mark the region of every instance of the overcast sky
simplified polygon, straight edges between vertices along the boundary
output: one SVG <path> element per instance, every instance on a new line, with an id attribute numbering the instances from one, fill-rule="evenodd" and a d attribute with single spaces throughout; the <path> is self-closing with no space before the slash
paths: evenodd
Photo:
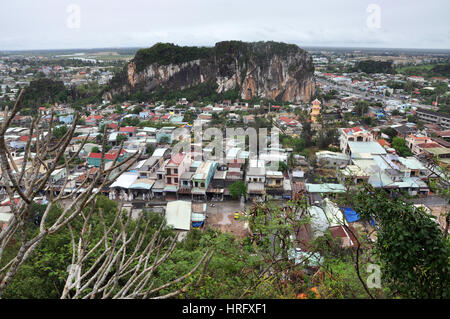
<path id="1" fill-rule="evenodd" d="M 294 43 L 300 46 L 336 46 L 402 48 L 433 48 L 450 49 L 450 1 L 444 0 L 257 0 L 96 0 L 0 0 L 0 50 L 87 48 L 114 47 L 148 47 L 157 42 L 171 42 L 182 45 L 212 45 L 218 41 L 229 40 L 257 41 L 270 40 Z"/>

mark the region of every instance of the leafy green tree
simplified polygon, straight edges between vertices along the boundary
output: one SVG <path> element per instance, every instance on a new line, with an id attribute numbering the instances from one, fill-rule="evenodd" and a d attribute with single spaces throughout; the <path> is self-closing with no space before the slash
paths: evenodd
<path id="1" fill-rule="evenodd" d="M 118 134 L 116 138 L 116 142 L 119 144 L 123 141 L 125 141 L 129 138 L 124 134 Z"/>
<path id="2" fill-rule="evenodd" d="M 155 149 L 154 145 L 153 145 L 149 143 L 146 146 L 146 154 L 150 154 L 149 155 L 153 154 L 153 153 Z"/>
<path id="3" fill-rule="evenodd" d="M 400 156 L 404 157 L 408 156 L 412 156 L 412 154 L 408 147 L 407 147 L 405 139 L 398 137 L 394 137 L 392 142 L 392 146 L 397 152 Z"/>
<path id="4" fill-rule="evenodd" d="M 245 196 L 247 193 L 247 187 L 244 182 L 244 181 L 239 180 L 241 181 L 237 181 L 230 185 L 229 189 L 230 191 L 230 195 L 231 195 L 233 199 L 235 199 L 241 196 Z"/>
<path id="5" fill-rule="evenodd" d="M 96 141 L 98 144 L 102 143 L 103 139 L 103 134 L 99 134 L 97 135 L 96 136 Z M 102 132 L 101 130 L 100 132 Z"/>
<path id="6" fill-rule="evenodd" d="M 423 130 L 424 128 L 424 122 L 420 120 L 417 120 L 417 129 L 419 130 Z"/>
<path id="7" fill-rule="evenodd" d="M 57 103 L 66 102 L 68 93 L 62 81 L 55 81 L 47 78 L 44 78 L 33 81 L 31 81 L 30 84 L 26 89 L 23 98 L 23 105 L 26 107 L 30 107 L 34 113 L 37 113 L 37 108 L 43 104 L 48 103 L 52 104 Z"/>
<path id="8" fill-rule="evenodd" d="M 355 71 L 364 72 L 369 74 L 376 73 L 384 73 L 395 74 L 395 72 L 392 61 L 384 61 L 366 60 L 362 60 L 364 61 L 360 61 L 355 65 L 354 69 Z"/>
<path id="9" fill-rule="evenodd" d="M 321 149 L 328 149 L 329 144 L 336 144 L 338 140 L 338 134 L 337 129 L 333 128 L 331 129 L 323 129 L 318 132 L 315 144 Z"/>
<path id="10" fill-rule="evenodd" d="M 446 238 L 436 222 L 434 217 L 420 207 L 416 207 L 399 196 L 391 199 L 383 189 L 374 189 L 368 185 L 355 196 L 354 204 L 361 217 L 366 220 L 374 219 L 376 224 L 377 236 L 376 248 L 375 252 L 381 264 L 382 280 L 390 289 L 393 294 L 408 298 L 450 298 L 450 292 L 450 241 Z"/>
<path id="11" fill-rule="evenodd" d="M 360 100 L 355 103 L 354 113 L 355 111 L 358 116 L 363 117 L 368 112 L 369 108 L 369 104 L 368 102 L 363 100 Z"/>
<path id="12" fill-rule="evenodd" d="M 143 111 L 143 110 L 142 106 L 137 106 L 133 109 L 132 114 L 138 114 Z"/>
<path id="13" fill-rule="evenodd" d="M 123 113 L 123 109 L 118 103 L 115 107 L 115 109 L 114 113 L 122 114 Z"/>
<path id="14" fill-rule="evenodd" d="M 67 132 L 68 130 L 67 126 L 63 125 L 64 126 L 55 127 L 53 130 L 53 136 L 58 139 L 62 138 Z"/>
<path id="15" fill-rule="evenodd" d="M 302 133 L 302 137 L 305 142 L 307 148 L 313 145 L 312 136 L 313 138 L 314 133 L 312 129 L 311 124 L 310 122 L 306 122 L 303 124 Z"/>
<path id="16" fill-rule="evenodd" d="M 138 117 L 126 117 L 120 122 L 120 126 L 122 127 L 129 126 L 137 126 L 139 123 L 140 122 Z"/>
<path id="17" fill-rule="evenodd" d="M 394 128 L 390 127 L 382 129 L 381 128 L 381 132 L 389 136 L 389 140 L 392 141 L 394 137 L 398 136 L 397 135 L 397 131 Z"/>
<path id="18" fill-rule="evenodd" d="M 284 162 L 280 161 L 278 164 L 278 171 L 279 171 L 283 172 L 288 171 L 288 165 Z"/>
<path id="19" fill-rule="evenodd" d="M 188 123 L 191 124 L 192 124 L 196 117 L 196 114 L 194 112 L 190 111 L 186 111 L 183 118 L 183 121 Z"/>

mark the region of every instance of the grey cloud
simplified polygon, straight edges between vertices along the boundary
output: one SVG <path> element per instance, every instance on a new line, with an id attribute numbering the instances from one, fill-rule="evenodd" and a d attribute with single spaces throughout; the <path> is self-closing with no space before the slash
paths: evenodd
<path id="1" fill-rule="evenodd" d="M 185 45 L 212 45 L 217 41 L 233 39 L 249 41 L 270 40 L 289 42 L 307 46 L 360 46 L 383 47 L 450 48 L 450 23 L 447 17 L 450 7 L 449 0 L 412 1 L 398 0 L 346 0 L 338 1 L 332 0 L 298 1 L 280 0 L 276 1 L 262 0 L 255 1 L 231 0 L 226 1 L 218 0 L 152 0 L 148 1 L 130 0 L 125 1 L 113 0 L 36 0 L 1 1 L 0 8 L 0 50 L 103 47 L 149 46 L 159 41 L 179 43 Z M 381 10 L 381 29 L 369 29 L 366 23 L 368 15 L 366 8 L 372 3 L 378 5 Z M 80 7 L 80 29 L 67 28 L 67 7 L 72 3 Z"/>

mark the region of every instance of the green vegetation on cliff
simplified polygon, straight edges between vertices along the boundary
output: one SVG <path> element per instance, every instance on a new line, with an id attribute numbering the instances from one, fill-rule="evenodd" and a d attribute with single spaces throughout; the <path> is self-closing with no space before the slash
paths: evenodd
<path id="1" fill-rule="evenodd" d="M 191 47 L 185 46 L 181 47 L 171 43 L 158 43 L 150 48 L 142 49 L 138 50 L 133 61 L 136 63 L 136 72 L 142 71 L 145 67 L 154 63 L 157 63 L 161 65 L 176 64 L 180 64 L 198 59 L 210 57 L 211 52 L 211 48 L 203 47 Z"/>
<path id="2" fill-rule="evenodd" d="M 267 42 L 262 41 L 253 43 L 248 43 L 240 41 L 225 41 L 217 43 L 214 47 L 179 46 L 172 43 L 158 43 L 151 47 L 138 50 L 133 61 L 136 65 L 136 71 L 139 72 L 149 65 L 156 63 L 161 65 L 176 64 L 180 64 L 194 60 L 210 58 L 214 56 L 217 58 L 223 58 L 228 55 L 241 55 L 247 58 L 253 55 L 265 58 L 269 55 L 284 55 L 302 50 L 296 45 L 271 41 Z"/>
<path id="3" fill-rule="evenodd" d="M 166 66 L 170 64 L 177 65 L 196 60 L 200 60 L 200 64 L 191 68 L 187 67 L 167 80 L 166 78 L 156 86 L 147 84 L 145 75 L 137 77 L 141 79 L 136 81 L 132 86 L 129 81 L 130 64 L 125 65 L 121 72 L 117 73 L 103 92 L 113 94 L 113 101 L 120 101 L 126 98 L 134 98 L 138 100 L 159 98 L 166 99 L 181 92 L 190 100 L 200 100 L 216 101 L 218 95 L 210 89 L 215 85 L 208 82 L 216 82 L 216 77 L 231 78 L 238 72 L 241 79 L 245 78 L 249 67 L 259 66 L 266 71 L 276 56 L 282 59 L 292 55 L 300 54 L 294 61 L 289 60 L 289 73 L 300 82 L 306 76 L 310 76 L 314 71 L 314 67 L 307 53 L 296 45 L 270 41 L 266 42 L 261 41 L 250 43 L 239 41 L 225 41 L 217 43 L 214 47 L 194 47 L 180 46 L 169 43 L 158 43 L 150 48 L 138 50 L 135 57 L 131 62 L 134 69 L 133 73 L 135 77 L 152 65 L 158 67 Z M 233 92 L 219 98 L 232 99 L 239 96 L 240 87 L 235 87 L 229 90 Z M 199 68 L 203 78 L 200 82 Z M 192 95 L 193 99 L 189 99 L 186 95 Z M 183 88 L 189 88 L 186 92 Z"/>

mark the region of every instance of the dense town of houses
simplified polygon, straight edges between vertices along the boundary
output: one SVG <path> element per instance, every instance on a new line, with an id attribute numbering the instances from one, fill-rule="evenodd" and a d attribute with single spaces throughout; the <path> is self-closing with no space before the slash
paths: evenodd
<path id="1" fill-rule="evenodd" d="M 89 62 L 93 65 L 78 66 L 45 65 L 49 58 L 45 57 L 31 56 L 13 56 L 0 57 L 0 99 L 7 97 L 11 100 L 14 100 L 20 88 L 28 86 L 30 82 L 35 79 L 37 75 L 48 77 L 62 81 L 67 86 L 75 86 L 92 82 L 96 82 L 100 85 L 108 83 L 112 79 L 113 75 L 112 69 L 113 65 L 102 64 L 96 66 L 97 60 L 84 59 L 83 61 Z M 39 67 L 34 66 L 39 63 Z M 98 62 L 104 62 L 98 59 Z"/>
<path id="2" fill-rule="evenodd" d="M 204 155 L 212 155 L 207 142 L 200 145 L 202 152 L 198 152 L 195 143 L 191 143 L 190 149 L 174 153 L 174 147 L 179 140 L 175 136 L 176 129 L 180 127 L 193 131 L 193 126 L 182 120 L 186 110 L 194 109 L 186 100 L 180 100 L 186 107 L 166 107 L 162 105 L 140 104 L 142 111 L 137 114 L 118 114 L 114 105 L 103 107 L 88 106 L 91 114 L 83 117 L 84 125 L 78 125 L 71 143 L 66 152 L 71 155 L 78 151 L 82 141 L 89 133 L 89 139 L 79 154 L 79 164 L 68 171 L 64 168 L 54 171 L 51 177 L 55 190 L 68 193 L 80 186 L 86 179 L 93 180 L 102 162 L 101 143 L 97 137 L 102 133 L 99 129 L 106 125 L 109 133 L 104 158 L 106 167 L 116 160 L 120 162 L 137 151 L 143 153 L 135 165 L 121 175 L 107 188 L 102 190 L 103 194 L 112 200 L 123 201 L 135 208 L 146 208 L 165 213 L 168 223 L 181 231 L 187 231 L 194 227 L 201 227 L 206 223 L 207 209 L 210 203 L 232 201 L 230 186 L 237 181 L 244 181 L 248 193 L 241 199 L 246 202 L 293 199 L 297 194 L 307 194 L 311 204 L 310 214 L 318 219 L 318 233 L 329 228 L 351 246 L 354 241 L 337 222 L 340 216 L 357 222 L 357 213 L 350 208 L 340 209 L 332 200 L 338 194 L 363 182 L 390 192 L 400 190 L 409 195 L 424 198 L 430 195 L 429 179 L 444 173 L 439 167 L 448 167 L 450 163 L 450 132 L 440 123 L 426 124 L 423 130 L 418 130 L 415 124 L 392 117 L 387 125 L 393 128 L 405 141 L 414 156 L 400 157 L 381 131 L 386 125 L 373 127 L 356 126 L 339 129 L 339 151 L 318 150 L 315 155 L 318 167 L 328 169 L 331 174 L 326 182 L 316 180 L 314 170 L 304 157 L 294 153 L 291 148 L 266 148 L 253 155 L 248 146 L 230 138 L 223 138 L 224 161 L 206 160 Z M 15 162 L 18 167 L 23 159 L 23 150 L 28 140 L 37 138 L 30 135 L 27 126 L 31 118 L 17 115 L 5 136 Z M 208 128 L 214 112 L 228 111 L 231 119 L 235 114 L 237 118 L 246 117 L 250 127 L 258 114 L 240 116 L 232 112 L 255 108 L 245 103 L 225 103 L 203 107 L 193 124 Z M 291 135 L 300 134 L 302 125 L 295 115 L 279 107 L 258 105 L 257 108 L 270 108 L 270 114 L 274 115 L 276 125 L 272 129 L 281 130 Z M 58 114 L 59 125 L 69 125 L 74 121 L 73 110 L 62 106 L 54 106 L 53 111 Z M 5 224 L 10 217 L 8 201 L 4 187 L 0 191 L 2 198 L 0 221 Z M 128 117 L 159 124 L 160 127 L 121 126 Z M 294 158 L 295 165 L 284 171 L 271 169 L 269 164 L 283 162 L 287 164 L 289 158 Z M 321 101 L 315 100 L 308 108 L 312 117 L 317 116 L 311 109 L 315 105 L 315 112 L 320 112 Z M 44 118 L 49 120 L 51 109 L 42 107 L 40 111 Z M 428 164 L 430 158 L 436 158 L 441 166 L 431 168 Z M 122 110 L 133 109 L 138 105 L 123 103 Z M 119 147 L 118 136 L 124 137 L 123 149 Z M 41 193 L 43 203 L 49 197 L 49 193 Z M 68 175 L 68 183 L 62 188 Z"/>
<path id="3" fill-rule="evenodd" d="M 78 165 L 67 171 L 63 168 L 55 171 L 51 174 L 52 184 L 61 188 L 57 191 L 69 193 L 81 185 L 86 179 L 91 180 L 96 176 L 102 161 L 101 143 L 97 137 L 103 133 L 99 129 L 107 125 L 108 133 L 104 160 L 107 167 L 116 160 L 120 162 L 137 152 L 141 153 L 139 160 L 126 172 L 121 175 L 107 188 L 100 191 L 109 199 L 126 202 L 134 209 L 148 208 L 165 214 L 168 224 L 180 231 L 187 231 L 195 227 L 203 227 L 207 222 L 208 207 L 214 203 L 232 201 L 230 186 L 240 180 L 246 185 L 247 193 L 241 198 L 242 202 L 275 200 L 281 201 L 294 198 L 299 194 L 307 194 L 310 204 L 309 213 L 313 218 L 312 228 L 299 233 L 299 242 L 305 242 L 310 236 L 318 236 L 329 229 L 333 236 L 341 238 L 344 246 L 355 246 L 355 240 L 341 225 L 341 220 L 356 228 L 360 216 L 350 207 L 339 207 L 333 201 L 334 197 L 363 182 L 390 192 L 400 191 L 417 198 L 432 196 L 428 180 L 443 175 L 444 170 L 450 166 L 450 117 L 431 108 L 424 108 L 410 99 L 386 98 L 386 92 L 394 93 L 387 87 L 378 85 L 379 81 L 402 80 L 390 75 L 372 75 L 370 79 L 359 81 L 352 80 L 352 75 L 338 76 L 316 70 L 319 86 L 325 91 L 335 88 L 334 83 L 351 94 L 341 94 L 331 101 L 316 100 L 311 103 L 286 107 L 230 101 L 199 107 L 183 98 L 175 106 L 141 103 L 137 105 L 126 103 L 119 105 L 124 113 L 117 112 L 117 104 L 86 105 L 89 115 L 83 117 L 66 152 L 71 155 L 78 151 L 84 138 L 89 134 L 89 140 L 80 152 Z M 327 169 L 327 179 L 319 178 L 307 158 L 286 147 L 266 148 L 253 155 L 247 146 L 233 139 L 223 138 L 224 161 L 205 159 L 205 155 L 212 155 L 212 150 L 205 141 L 202 145 L 190 144 L 192 149 L 174 152 L 174 146 L 180 141 L 175 134 L 176 129 L 182 127 L 192 132 L 194 126 L 184 121 L 185 112 L 190 111 L 196 114 L 194 125 L 209 128 L 215 114 L 227 111 L 227 119 L 234 123 L 243 123 L 244 128 L 254 126 L 258 118 L 272 116 L 274 121 L 272 129 L 294 137 L 301 135 L 303 124 L 293 110 L 300 109 L 308 112 L 313 127 L 321 127 L 319 116 L 324 123 L 336 123 L 353 110 L 358 99 L 371 100 L 357 92 L 370 92 L 383 106 L 369 106 L 368 115 L 379 121 L 376 127 L 348 122 L 348 127 L 339 128 L 339 141 L 334 150 L 317 150 L 315 154 L 317 167 Z M 28 125 L 32 117 L 18 114 L 4 136 L 18 167 L 23 159 L 23 150 L 28 140 L 37 138 L 29 135 Z M 51 111 L 57 114 L 58 125 L 70 125 L 74 120 L 74 110 L 64 105 L 39 108 L 45 120 L 49 120 Z M 401 157 L 388 141 L 389 137 L 381 131 L 388 127 L 394 129 L 397 136 L 402 137 L 413 156 Z M 1 186 L 0 223 L 5 224 L 11 218 L 5 188 Z M 404 117 L 391 114 L 394 110 L 415 114 L 425 124 L 420 129 Z M 293 159 L 287 170 L 272 169 L 270 163 L 288 163 L 289 159 Z M 151 125 L 120 125 L 126 121 L 145 122 Z M 40 194 L 42 204 L 49 197 L 48 192 Z M 107 81 L 111 74 L 104 73 L 98 81 Z M 430 167 L 430 159 L 435 159 L 439 165 Z M 316 58 L 317 63 L 326 63 L 326 58 Z M 140 106 L 138 113 L 127 112 Z M 0 62 L 0 71 L 5 69 L 5 64 Z M 123 149 L 118 145 L 123 138 Z M 77 79 L 72 74 L 71 82 Z M 62 190 L 67 176 L 68 182 Z M 55 72 L 64 72 L 58 68 Z"/>

